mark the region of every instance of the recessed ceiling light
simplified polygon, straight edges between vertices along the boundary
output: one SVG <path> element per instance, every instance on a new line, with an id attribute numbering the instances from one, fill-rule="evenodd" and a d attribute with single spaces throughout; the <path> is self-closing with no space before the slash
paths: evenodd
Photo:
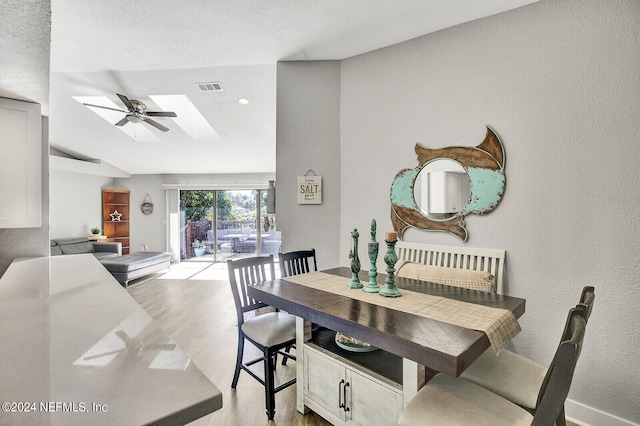
<path id="1" fill-rule="evenodd" d="M 239 101 L 238 102 L 243 105 L 246 105 L 250 103 L 251 102 L 247 99 L 245 98 L 241 98 L 237 100 Z"/>

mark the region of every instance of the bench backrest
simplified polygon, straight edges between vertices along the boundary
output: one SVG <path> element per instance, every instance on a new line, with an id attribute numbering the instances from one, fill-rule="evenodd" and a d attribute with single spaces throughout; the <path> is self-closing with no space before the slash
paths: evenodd
<path id="1" fill-rule="evenodd" d="M 503 294 L 504 266 L 506 252 L 502 249 L 493 249 L 437 245 L 425 243 L 398 241 L 396 244 L 396 252 L 399 260 L 407 260 L 429 265 L 461 269 L 482 271 L 491 273 L 494 277 L 494 286 L 493 291 L 499 294 Z"/>

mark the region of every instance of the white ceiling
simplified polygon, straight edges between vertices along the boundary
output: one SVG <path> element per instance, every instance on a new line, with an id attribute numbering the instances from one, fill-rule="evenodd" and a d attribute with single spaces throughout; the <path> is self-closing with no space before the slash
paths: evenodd
<path id="1" fill-rule="evenodd" d="M 102 160 L 132 174 L 179 173 L 232 173 L 275 172 L 276 62 L 286 60 L 339 60 L 411 39 L 435 31 L 525 5 L 536 0 L 236 0 L 112 0 L 108 1 L 52 0 L 51 80 L 49 113 L 51 146 L 82 158 Z M 121 107 L 116 92 L 144 102 L 150 110 L 160 110 L 147 95 L 186 94 L 220 137 L 194 141 L 169 118 L 155 120 L 172 129 L 164 134 L 145 124 L 128 124 L 124 127 L 146 126 L 156 137 L 154 142 L 141 141 L 140 131 L 135 139 L 75 100 L 73 96 L 106 96 Z M 221 92 L 200 92 L 195 82 L 219 81 L 225 89 Z M 249 98 L 250 105 L 239 105 L 238 98 Z"/>

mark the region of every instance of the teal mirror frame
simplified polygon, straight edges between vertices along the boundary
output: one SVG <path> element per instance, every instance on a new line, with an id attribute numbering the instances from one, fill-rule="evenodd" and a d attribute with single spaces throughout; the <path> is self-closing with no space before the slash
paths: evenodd
<path id="1" fill-rule="evenodd" d="M 495 209 L 502 199 L 506 183 L 506 178 L 504 173 L 506 158 L 504 147 L 502 142 L 493 129 L 487 126 L 487 132 L 484 141 L 476 147 L 462 147 L 454 146 L 445 148 L 433 149 L 427 148 L 418 143 L 414 146 L 419 165 L 412 169 L 404 169 L 397 173 L 393 181 L 390 192 L 391 204 L 391 218 L 393 226 L 400 239 L 408 228 L 412 227 L 428 231 L 440 231 L 449 232 L 455 235 L 463 241 L 467 241 L 468 233 L 465 227 L 464 217 L 469 214 L 485 215 Z M 418 175 L 426 165 L 434 161 L 445 159 L 454 160 L 463 167 L 470 179 L 470 193 L 469 200 L 462 211 L 452 217 L 442 220 L 430 218 L 423 214 L 415 199 L 414 188 Z"/>

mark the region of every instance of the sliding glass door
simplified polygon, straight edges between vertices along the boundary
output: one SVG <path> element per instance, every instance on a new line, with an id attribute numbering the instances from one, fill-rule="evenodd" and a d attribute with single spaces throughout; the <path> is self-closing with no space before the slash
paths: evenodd
<path id="1" fill-rule="evenodd" d="M 255 191 L 217 191 L 216 237 L 217 243 L 217 260 L 225 260 L 229 258 L 247 256 L 255 256 L 258 252 L 256 243 L 257 231 L 255 226 L 256 210 L 256 200 Z"/>
<path id="2" fill-rule="evenodd" d="M 187 260 L 195 259 L 213 261 L 212 241 L 213 237 L 212 233 L 213 209 L 214 191 L 200 190 L 180 190 L 180 260 Z"/>
<path id="3" fill-rule="evenodd" d="M 224 261 L 230 258 L 237 258 L 272 253 L 276 257 L 280 247 L 280 232 L 276 230 L 275 215 L 267 215 L 265 205 L 266 191 L 247 191 L 181 190 L 180 195 L 180 215 L 181 219 L 180 230 L 180 260 Z"/>

